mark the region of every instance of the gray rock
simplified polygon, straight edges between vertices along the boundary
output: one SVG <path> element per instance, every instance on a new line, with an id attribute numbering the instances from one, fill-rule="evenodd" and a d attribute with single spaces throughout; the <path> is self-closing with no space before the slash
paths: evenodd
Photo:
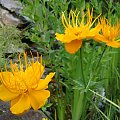
<path id="1" fill-rule="evenodd" d="M 17 0 L 0 0 L 0 24 L 1 26 L 6 25 L 14 25 L 19 27 L 20 28 L 24 28 L 29 25 L 32 24 L 32 23 L 29 18 L 28 18 L 25 16 L 20 16 L 20 15 L 22 8 L 23 10 L 22 3 Z"/>
<path id="2" fill-rule="evenodd" d="M 18 116 L 12 114 L 9 109 L 10 107 L 9 103 L 7 102 L 0 101 L 0 120 L 42 120 L 42 118 L 47 118 L 47 117 L 41 110 L 35 111 L 31 109 L 26 113 L 24 115 Z M 46 113 L 49 117 L 50 116 L 50 112 L 46 111 Z"/>
<path id="3" fill-rule="evenodd" d="M 1 7 L 0 8 L 0 21 L 1 23 L 0 24 L 3 25 L 11 25 L 9 24 L 18 26 L 19 24 L 23 24 L 23 22 L 18 18 L 16 17 L 18 16 L 13 16 L 13 14 L 12 14 L 8 11 L 4 9 Z"/>
<path id="4" fill-rule="evenodd" d="M 0 4 L 4 7 L 12 12 L 16 11 L 14 12 L 19 13 L 20 13 L 20 12 L 22 9 L 22 4 L 17 0 L 0 0 Z"/>

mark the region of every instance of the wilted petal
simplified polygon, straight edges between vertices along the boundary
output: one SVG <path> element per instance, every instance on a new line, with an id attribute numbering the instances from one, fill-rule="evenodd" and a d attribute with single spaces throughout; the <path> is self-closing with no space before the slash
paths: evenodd
<path id="1" fill-rule="evenodd" d="M 32 106 L 34 110 L 38 110 L 40 108 L 45 105 L 46 102 L 48 97 L 50 96 L 50 92 L 47 90 L 43 90 L 39 91 L 31 91 L 29 95 L 30 96 L 30 100 L 31 106 Z"/>
<path id="2" fill-rule="evenodd" d="M 6 89 L 8 88 L 3 85 L 1 85 L 0 88 L 0 99 L 4 101 L 9 101 L 13 99 L 19 95 L 18 93 L 14 93 L 12 92 L 8 89 Z"/>
<path id="3" fill-rule="evenodd" d="M 19 96 L 11 101 L 11 106 L 10 110 L 13 114 L 17 114 L 18 115 L 23 113 L 30 109 L 31 105 L 30 107 L 30 99 L 28 95 L 29 94 L 23 94 Z"/>
<path id="4" fill-rule="evenodd" d="M 66 51 L 72 54 L 73 54 L 78 51 L 78 50 L 81 46 L 82 44 L 82 40 L 73 40 L 75 41 L 71 41 L 70 43 L 65 43 L 65 47 Z"/>

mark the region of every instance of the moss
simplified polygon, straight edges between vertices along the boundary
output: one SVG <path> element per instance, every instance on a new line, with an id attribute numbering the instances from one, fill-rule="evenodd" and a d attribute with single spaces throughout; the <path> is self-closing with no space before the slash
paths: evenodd
<path id="1" fill-rule="evenodd" d="M 1 27 L 0 28 L 0 67 L 4 67 L 3 66 L 6 61 L 6 55 L 5 57 L 6 53 L 8 57 L 9 54 L 17 53 L 18 52 L 23 52 L 24 48 L 28 46 L 27 45 L 21 42 L 21 31 L 16 28 L 16 26 L 10 25 L 6 25 Z"/>

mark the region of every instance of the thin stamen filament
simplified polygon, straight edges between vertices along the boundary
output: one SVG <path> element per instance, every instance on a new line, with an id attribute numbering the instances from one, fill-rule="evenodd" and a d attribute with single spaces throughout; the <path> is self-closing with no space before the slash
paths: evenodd
<path id="1" fill-rule="evenodd" d="M 65 28 L 67 28 L 68 24 L 69 25 L 64 14 L 64 12 L 62 12 L 62 23 Z"/>

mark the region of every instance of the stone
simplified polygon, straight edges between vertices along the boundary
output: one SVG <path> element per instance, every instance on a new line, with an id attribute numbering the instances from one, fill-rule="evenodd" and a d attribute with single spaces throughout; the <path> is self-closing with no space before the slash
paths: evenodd
<path id="1" fill-rule="evenodd" d="M 0 22 L 1 26 L 6 25 L 13 25 L 18 26 L 19 24 L 23 24 L 23 22 L 18 18 L 16 17 L 18 16 L 13 16 L 13 14 L 12 14 L 8 11 L 4 9 L 1 7 L 0 8 Z"/>
<path id="2" fill-rule="evenodd" d="M 0 3 L 3 7 L 12 12 L 19 13 L 21 12 L 22 8 L 22 4 L 17 0 L 0 0 Z"/>
<path id="3" fill-rule="evenodd" d="M 29 18 L 25 17 L 27 16 L 22 16 L 20 15 L 23 8 L 22 5 L 22 3 L 17 0 L 0 0 L 0 24 L 1 26 L 6 25 L 14 25 L 20 28 L 24 28 L 28 26 L 28 25 L 32 23 Z"/>
<path id="4" fill-rule="evenodd" d="M 8 102 L 4 102 L 0 100 L 0 120 L 42 120 L 42 118 L 48 118 L 41 110 L 35 111 L 32 109 L 31 109 L 26 113 L 20 116 L 21 115 L 18 116 L 11 113 L 9 109 L 10 109 L 10 106 Z M 50 112 L 46 111 L 46 113 L 49 117 L 50 116 Z"/>

